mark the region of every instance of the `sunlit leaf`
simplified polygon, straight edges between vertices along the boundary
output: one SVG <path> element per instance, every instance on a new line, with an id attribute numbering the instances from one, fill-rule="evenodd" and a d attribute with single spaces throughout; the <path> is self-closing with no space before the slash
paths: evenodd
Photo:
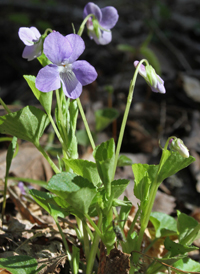
<path id="1" fill-rule="evenodd" d="M 39 140 L 48 124 L 49 124 L 49 120 L 46 114 L 42 111 L 32 106 L 28 106 L 16 112 L 11 113 L 4 116 L 0 116 L 0 133 L 7 134 L 11 135 L 24 140 L 29 141 L 37 145 L 39 144 Z"/>

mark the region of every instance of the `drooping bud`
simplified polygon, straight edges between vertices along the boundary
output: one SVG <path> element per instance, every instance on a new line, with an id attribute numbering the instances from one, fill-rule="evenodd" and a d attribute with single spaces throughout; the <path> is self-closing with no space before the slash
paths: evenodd
<path id="1" fill-rule="evenodd" d="M 164 86 L 164 82 L 159 75 L 157 75 L 154 69 L 151 65 L 147 65 L 145 66 L 142 64 L 141 64 L 139 69 L 139 73 L 145 80 L 150 87 L 153 92 L 162 93 L 162 94 L 166 93 L 165 87 Z M 134 66 L 137 67 L 139 63 L 139 61 L 134 61 Z"/>
<path id="2" fill-rule="evenodd" d="M 185 145 L 184 144 L 182 140 L 178 138 L 172 138 L 169 142 L 169 148 L 174 151 L 177 151 L 182 157 L 187 158 L 189 157 L 189 151 Z"/>

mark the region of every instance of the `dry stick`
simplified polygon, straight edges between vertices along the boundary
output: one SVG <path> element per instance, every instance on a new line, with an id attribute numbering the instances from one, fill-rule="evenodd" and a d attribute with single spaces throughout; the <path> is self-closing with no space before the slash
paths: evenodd
<path id="1" fill-rule="evenodd" d="M 130 253 L 138 253 L 142 255 L 143 256 L 145 256 L 152 260 L 154 260 L 166 267 L 169 268 L 171 268 L 180 272 L 188 274 L 188 271 L 184 271 L 172 266 L 162 262 L 156 258 L 154 257 L 152 257 L 141 252 L 137 251 L 133 251 Z M 200 272 L 194 272 L 190 271 L 189 273 L 194 274 L 200 274 Z"/>

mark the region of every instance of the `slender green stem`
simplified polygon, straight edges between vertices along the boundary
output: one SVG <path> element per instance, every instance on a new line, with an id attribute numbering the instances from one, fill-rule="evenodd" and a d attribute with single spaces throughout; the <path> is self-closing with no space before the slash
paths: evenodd
<path id="1" fill-rule="evenodd" d="M 72 262 L 72 257 L 69 251 L 69 248 L 67 242 L 65 238 L 65 236 L 60 226 L 58 221 L 55 219 L 54 219 L 61 235 L 63 242 L 63 243 L 65 247 L 66 253 L 68 255 L 68 259 L 70 264 L 71 269 L 73 269 Z"/>
<path id="2" fill-rule="evenodd" d="M 151 241 L 151 242 L 144 251 L 145 254 L 154 244 L 158 239 L 159 238 L 155 238 L 155 239 Z"/>
<path id="3" fill-rule="evenodd" d="M 63 148 L 64 144 L 63 140 L 60 134 L 54 121 L 51 115 L 52 114 L 48 114 L 48 116 L 52 125 L 55 132 L 58 138 L 60 143 L 62 146 Z"/>
<path id="4" fill-rule="evenodd" d="M 137 211 L 134 218 L 133 222 L 131 224 L 130 228 L 128 232 L 127 238 L 129 238 L 133 231 L 137 220 L 141 212 L 141 206 L 140 206 Z"/>
<path id="5" fill-rule="evenodd" d="M 98 247 L 100 238 L 100 236 L 97 232 L 95 228 L 95 234 L 94 239 L 89 255 L 88 261 L 87 263 L 86 274 L 91 274 L 92 272 L 93 267 L 95 259 L 97 252 Z M 102 222 L 102 213 L 99 214 L 98 226 L 98 230 L 100 230 Z"/>
<path id="6" fill-rule="evenodd" d="M 127 98 L 127 102 L 126 106 L 122 123 L 121 127 L 118 141 L 116 151 L 114 167 L 113 172 L 113 180 L 115 175 L 117 164 L 117 163 L 120 151 L 123 138 L 128 116 L 132 100 L 137 76 L 139 71 L 140 65 L 144 62 L 148 63 L 146 59 L 142 59 L 144 60 L 141 60 L 136 68 L 133 78 L 130 84 L 129 93 Z"/>
<path id="7" fill-rule="evenodd" d="M 76 218 L 75 216 L 78 227 L 79 232 L 77 233 L 79 234 L 78 237 L 82 244 L 83 242 L 83 224 L 81 219 L 76 216 Z"/>
<path id="8" fill-rule="evenodd" d="M 56 90 L 56 96 L 58 108 L 59 116 L 59 118 L 62 128 L 64 140 L 63 140 L 66 144 L 68 141 L 68 139 L 66 130 L 64 124 L 64 119 L 62 111 L 61 101 L 60 97 L 59 90 Z M 66 152 L 67 154 L 67 151 Z"/>
<path id="9" fill-rule="evenodd" d="M 141 223 L 141 227 L 138 238 L 137 242 L 137 246 L 136 250 L 139 251 L 140 251 L 141 245 L 143 238 L 144 232 L 148 224 L 149 218 L 151 213 L 155 198 L 157 192 L 158 186 L 157 182 L 154 181 L 151 188 L 150 192 L 150 196 L 147 205 L 145 207 L 144 212 L 142 214 Z"/>
<path id="10" fill-rule="evenodd" d="M 40 144 L 34 144 L 36 147 L 42 154 L 49 163 L 52 168 L 56 174 L 61 172 L 51 159 L 45 151 Z"/>
<path id="11" fill-rule="evenodd" d="M 45 31 L 44 35 L 47 35 L 49 31 L 51 33 L 54 31 L 50 28 L 47 28 Z"/>
<path id="12" fill-rule="evenodd" d="M 92 232 L 88 226 L 86 222 L 83 222 L 83 226 L 85 226 L 85 228 L 89 236 L 91 241 L 93 241 L 94 240 L 94 236 Z"/>
<path id="13" fill-rule="evenodd" d="M 2 220 L 3 222 L 4 214 L 5 214 L 6 202 L 7 185 L 9 171 L 12 161 L 12 160 L 14 156 L 15 150 L 17 143 L 17 137 L 14 136 L 12 139 L 10 144 L 8 148 L 6 159 L 6 168 L 5 179 L 4 190 L 2 210 Z"/>
<path id="14" fill-rule="evenodd" d="M 86 263 L 87 263 L 89 258 L 90 244 L 88 236 L 88 233 L 86 228 L 87 226 L 86 222 L 84 220 L 83 225 L 83 233 L 84 247 L 86 259 Z"/>
<path id="15" fill-rule="evenodd" d="M 115 219 L 118 220 L 119 218 L 119 217 L 116 207 L 113 207 L 112 209 L 115 216 Z"/>
<path id="16" fill-rule="evenodd" d="M 6 175 L 5 179 L 4 188 L 3 200 L 2 209 L 2 221 L 3 223 L 4 213 L 5 215 L 6 203 L 6 198 L 7 186 L 7 182 L 8 178 Z"/>
<path id="17" fill-rule="evenodd" d="M 64 158 L 67 159 L 69 158 L 66 151 L 67 151 L 67 148 L 65 142 L 63 142 L 63 140 L 60 134 L 54 121 L 51 115 L 52 114 L 48 114 L 48 116 L 55 132 L 59 140 L 62 147 L 63 155 Z M 69 171 L 69 169 L 67 165 L 65 163 L 65 170 L 68 171 Z"/>
<path id="18" fill-rule="evenodd" d="M 7 106 L 1 98 L 0 97 L 0 102 L 3 107 L 6 111 L 7 113 L 11 113 L 11 112 Z"/>
<path id="19" fill-rule="evenodd" d="M 98 235 L 99 235 L 101 238 L 102 234 L 99 228 L 98 227 L 93 221 L 88 214 L 85 213 L 85 216 L 93 227 Z"/>
<path id="20" fill-rule="evenodd" d="M 89 128 L 89 126 L 87 122 L 87 120 L 85 116 L 85 114 L 83 110 L 81 102 L 79 98 L 75 99 L 77 100 L 77 102 L 82 118 L 87 132 L 88 136 L 89 139 L 93 150 L 95 149 L 95 145 L 91 132 Z"/>
<path id="21" fill-rule="evenodd" d="M 90 17 L 96 17 L 92 14 L 91 14 L 87 15 L 87 16 L 83 21 L 81 25 L 77 34 L 81 37 L 84 29 L 85 25 Z"/>

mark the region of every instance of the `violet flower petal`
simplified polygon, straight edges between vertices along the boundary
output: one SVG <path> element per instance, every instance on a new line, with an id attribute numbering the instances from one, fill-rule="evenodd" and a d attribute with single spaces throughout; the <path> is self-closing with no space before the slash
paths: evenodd
<path id="1" fill-rule="evenodd" d="M 38 39 L 42 36 L 41 35 L 37 28 L 35 27 L 30 27 L 30 29 L 34 34 L 37 40 Z"/>
<path id="2" fill-rule="evenodd" d="M 109 7 L 102 8 L 101 10 L 102 14 L 102 18 L 100 22 L 99 22 L 102 27 L 106 29 L 110 29 L 114 27 L 116 24 L 118 20 L 119 16 L 117 10 L 113 7 L 109 6 Z"/>
<path id="3" fill-rule="evenodd" d="M 164 94 L 166 93 L 166 90 L 164 86 L 164 82 L 162 78 L 158 75 L 157 74 L 158 79 L 157 88 L 158 92 Z"/>
<path id="4" fill-rule="evenodd" d="M 53 90 L 59 89 L 61 86 L 61 85 L 58 66 L 51 64 L 46 66 L 39 71 L 37 76 L 36 79 L 36 88 L 41 91 L 44 92 L 49 92 Z"/>
<path id="5" fill-rule="evenodd" d="M 69 71 L 66 73 L 60 73 L 60 77 L 62 84 L 63 91 L 67 97 L 72 98 L 70 99 L 75 99 L 79 97 L 82 92 L 82 86 L 80 82 L 77 79 L 73 71 Z"/>
<path id="6" fill-rule="evenodd" d="M 91 2 L 89 2 L 84 8 L 83 15 L 84 19 L 87 15 L 91 14 L 95 15 L 96 19 L 99 21 L 101 21 L 102 15 L 101 9 L 95 4 Z"/>
<path id="7" fill-rule="evenodd" d="M 49 34 L 44 41 L 43 50 L 48 59 L 53 63 L 57 65 L 61 65 L 61 63 L 64 63 L 70 56 L 72 52 L 72 49 L 70 44 L 66 38 L 58 32 L 53 32 Z"/>
<path id="8" fill-rule="evenodd" d="M 80 55 L 82 54 L 85 49 L 85 44 L 83 40 L 79 35 L 75 34 L 70 34 L 65 37 L 68 41 L 70 44 L 72 48 L 72 52 L 70 56 L 67 61 L 67 62 L 72 63 L 77 60 Z"/>
<path id="9" fill-rule="evenodd" d="M 139 74 L 146 79 L 147 78 L 146 69 L 144 65 L 142 64 L 141 63 L 139 70 Z M 137 67 L 139 63 L 139 61 L 134 61 L 134 66 Z"/>
<path id="10" fill-rule="evenodd" d="M 22 56 L 24 58 L 29 60 L 27 61 L 30 61 L 36 58 L 42 54 L 42 40 L 37 43 L 31 46 L 26 46 L 23 51 Z"/>
<path id="11" fill-rule="evenodd" d="M 96 80 L 97 76 L 97 72 L 96 72 L 95 68 L 86 61 L 82 60 L 81 60 L 74 62 L 72 65 L 72 69 L 79 82 L 84 86 L 89 84 Z"/>
<path id="12" fill-rule="evenodd" d="M 68 90 L 64 89 L 63 90 L 65 94 L 68 98 L 75 99 L 77 99 L 79 96 L 80 98 L 80 96 L 82 92 L 82 86 L 80 82 L 79 81 L 77 85 L 69 94 Z"/>
<path id="13" fill-rule="evenodd" d="M 25 45 L 30 46 L 31 46 L 36 42 L 38 41 L 41 35 L 38 30 L 34 27 L 29 28 L 25 27 L 21 27 L 18 32 L 19 37 Z"/>
<path id="14" fill-rule="evenodd" d="M 93 35 L 93 38 L 97 44 L 104 45 L 105 45 L 111 42 L 112 38 L 112 32 L 110 31 L 101 31 L 101 34 L 99 38 L 96 37 L 96 35 Z"/>

